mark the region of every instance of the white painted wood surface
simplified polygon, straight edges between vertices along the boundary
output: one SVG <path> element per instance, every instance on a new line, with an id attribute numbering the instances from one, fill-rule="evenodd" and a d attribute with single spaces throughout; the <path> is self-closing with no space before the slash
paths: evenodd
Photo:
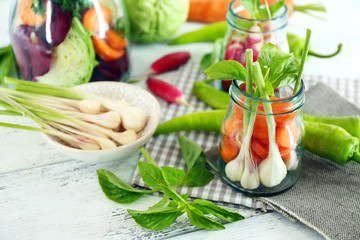
<path id="1" fill-rule="evenodd" d="M 146 196 L 132 204 L 126 205 L 118 204 L 107 199 L 102 192 L 97 181 L 96 170 L 102 168 L 112 171 L 125 181 L 129 183 L 139 154 L 137 154 L 118 162 L 91 164 L 70 159 L 46 144 L 40 134 L 26 131 L 0 128 L 0 240 L 31 239 L 80 239 L 160 239 L 173 237 L 175 239 L 218 239 L 222 238 L 239 239 L 323 239 L 318 233 L 300 223 L 291 222 L 278 213 L 262 213 L 251 209 L 241 208 L 236 209 L 247 218 L 237 223 L 226 224 L 227 229 L 220 231 L 198 230 L 191 226 L 185 216 L 180 217 L 172 226 L 162 231 L 155 232 L 143 229 L 137 225 L 127 213 L 125 209 L 145 209 L 157 202 L 160 198 L 156 196 Z M 313 46 L 321 47 L 323 40 L 320 36 L 332 36 L 323 47 L 324 51 L 337 44 L 340 40 L 345 42 L 344 53 L 334 59 L 325 61 L 311 58 L 304 72 L 311 74 L 339 75 L 344 73 L 348 77 L 358 77 L 358 71 L 348 68 L 347 62 L 358 48 L 359 31 L 347 29 L 351 23 L 340 20 L 350 17 L 355 21 L 359 16 L 355 12 L 359 4 L 356 0 L 347 1 L 346 6 L 339 5 L 339 1 L 329 0 L 325 2 L 331 12 L 329 21 L 332 25 L 299 15 L 295 16 L 290 22 L 290 27 L 297 33 L 302 34 L 309 24 L 316 29 L 314 33 Z M 180 50 L 189 50 L 192 54 L 192 61 L 198 61 L 205 52 L 211 51 L 211 44 L 198 44 L 182 46 L 169 47 L 162 44 L 149 45 L 133 45 L 131 53 L 133 64 L 133 77 L 144 72 L 154 58 L 152 53 L 159 55 Z M 10 5 L 13 0 L 0 0 L 0 16 L 2 23 L 0 27 L 0 47 L 9 43 L 8 32 L 8 18 Z M 187 23 L 181 28 L 178 34 L 196 28 L 200 25 Z M 11 121 L 32 124 L 26 120 L 16 120 L 0 115 L 0 121 Z M 342 35 L 337 39 L 337 32 L 340 28 Z M 344 9 L 347 5 L 346 11 L 333 11 L 339 8 Z M 168 73 L 163 76 L 171 78 L 173 73 Z M 357 7 L 350 8 L 351 3 Z M 353 8 L 354 14 L 349 13 Z M 342 67 L 347 70 L 341 72 Z M 329 29 L 334 31 L 329 33 Z M 330 68 L 333 72 L 329 73 Z"/>

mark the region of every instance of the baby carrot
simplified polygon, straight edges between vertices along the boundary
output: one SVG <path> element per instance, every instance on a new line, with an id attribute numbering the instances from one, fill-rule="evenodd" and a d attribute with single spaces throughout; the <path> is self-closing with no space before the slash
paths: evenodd
<path id="1" fill-rule="evenodd" d="M 223 141 L 221 149 L 220 154 L 222 158 L 225 162 L 229 162 L 235 159 L 238 154 L 240 149 L 238 145 L 232 140 L 230 136 L 225 136 Z"/>
<path id="2" fill-rule="evenodd" d="M 189 12 L 188 19 L 190 21 L 194 21 L 208 23 L 222 21 L 226 20 L 226 14 L 228 10 L 228 6 L 231 0 L 190 0 Z"/>
<path id="3" fill-rule="evenodd" d="M 268 155 L 269 151 L 269 147 L 259 142 L 256 138 L 252 138 L 251 143 L 251 148 L 260 158 L 265 159 Z"/>
<path id="4" fill-rule="evenodd" d="M 127 42 L 125 38 L 124 38 L 122 34 L 116 32 L 110 29 L 106 32 L 106 40 L 109 46 L 115 50 L 119 50 L 118 51 L 123 49 L 127 46 Z"/>
<path id="5" fill-rule="evenodd" d="M 95 51 L 98 55 L 100 57 L 106 61 L 112 61 L 121 57 L 124 55 L 124 49 L 118 50 L 116 50 L 112 48 L 108 45 L 106 41 L 98 37 L 94 36 L 93 35 L 92 39 Z"/>
<path id="6" fill-rule="evenodd" d="M 276 139 L 278 146 L 281 146 L 285 148 L 292 148 L 296 143 L 300 135 L 300 130 L 297 126 L 293 124 L 285 123 L 277 128 L 276 133 Z"/>
<path id="7" fill-rule="evenodd" d="M 225 135 L 235 137 L 236 135 L 236 133 L 240 133 L 241 135 L 242 131 L 243 124 L 242 120 L 241 120 L 234 116 L 230 120 L 226 121 L 223 125 L 223 127 L 222 131 Z"/>
<path id="8" fill-rule="evenodd" d="M 46 12 L 45 10 L 43 15 L 35 13 L 32 7 L 33 1 L 31 0 L 20 0 L 18 4 L 18 14 L 21 19 L 26 25 L 35 26 L 39 26 L 44 24 L 46 20 Z M 46 1 L 43 1 L 43 4 L 46 5 Z"/>

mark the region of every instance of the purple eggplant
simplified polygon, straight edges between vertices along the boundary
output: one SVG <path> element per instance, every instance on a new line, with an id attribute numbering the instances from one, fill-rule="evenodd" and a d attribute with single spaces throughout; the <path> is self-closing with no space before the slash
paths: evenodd
<path id="1" fill-rule="evenodd" d="M 39 35 L 35 30 L 35 27 L 26 25 L 19 25 L 15 30 L 13 37 L 14 50 L 16 58 L 24 79 L 31 80 L 36 76 L 40 76 L 48 72 L 50 69 L 52 55 L 51 54 L 51 48 Z"/>
<path id="2" fill-rule="evenodd" d="M 55 47 L 62 43 L 67 35 L 72 23 L 72 19 L 71 15 L 69 11 L 63 11 L 60 5 L 53 2 L 49 2 L 52 4 L 51 7 L 52 10 L 50 14 L 50 22 L 48 19 L 45 23 L 45 24 L 40 27 L 39 33 L 42 39 L 48 43 L 51 47 Z"/>

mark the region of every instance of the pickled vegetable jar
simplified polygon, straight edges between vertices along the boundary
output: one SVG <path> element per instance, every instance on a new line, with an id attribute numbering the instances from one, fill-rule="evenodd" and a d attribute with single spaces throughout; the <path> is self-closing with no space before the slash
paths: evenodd
<path id="1" fill-rule="evenodd" d="M 126 15 L 123 9 L 121 0 L 78 0 L 70 1 L 48 0 L 16 0 L 12 9 L 10 29 L 11 42 L 19 68 L 24 79 L 49 84 L 69 87 L 90 81 L 111 80 L 126 80 L 129 74 L 129 59 L 127 35 L 127 26 Z"/>
<path id="2" fill-rule="evenodd" d="M 242 4 L 240 0 L 233 0 L 229 5 L 227 16 L 228 28 L 223 42 L 220 60 L 236 60 L 245 66 L 245 55 L 246 49 L 253 49 L 253 61 L 257 60 L 260 49 L 265 43 L 271 43 L 275 45 L 285 52 L 289 52 L 289 48 L 286 35 L 285 27 L 287 26 L 288 18 L 288 10 L 285 4 L 269 19 L 252 19 L 252 17 Z M 222 88 L 227 91 L 229 89 L 231 82 L 227 81 L 222 81 Z"/>
<path id="3" fill-rule="evenodd" d="M 300 89 L 295 95 L 292 95 L 293 89 L 293 84 L 276 90 L 273 96 L 266 100 L 248 95 L 245 91 L 245 83 L 240 84 L 240 81 L 234 80 L 229 91 L 231 102 L 227 113 L 224 119 L 221 130 L 220 151 L 218 162 L 218 170 L 224 181 L 237 190 L 246 194 L 256 196 L 266 196 L 280 193 L 288 189 L 294 185 L 299 177 L 301 161 L 304 149 L 304 128 L 302 114 L 302 107 L 304 103 L 304 86 L 302 81 Z M 272 113 L 267 115 L 269 107 Z"/>

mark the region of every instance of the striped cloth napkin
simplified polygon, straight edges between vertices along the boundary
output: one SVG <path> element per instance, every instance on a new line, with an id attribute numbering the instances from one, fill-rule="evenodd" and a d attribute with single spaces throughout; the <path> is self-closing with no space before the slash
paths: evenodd
<path id="1" fill-rule="evenodd" d="M 196 198 L 201 198 L 213 201 L 234 204 L 239 204 L 250 208 L 263 209 L 267 207 L 263 203 L 236 191 L 221 181 L 219 177 L 215 176 L 208 186 L 195 188 L 179 187 L 178 189 L 181 194 L 187 194 L 191 197 Z M 185 170 L 186 166 L 185 162 L 182 158 L 181 151 L 177 139 L 178 132 L 173 134 L 162 135 L 151 138 L 145 148 L 153 158 L 157 162 L 159 166 L 170 166 Z M 212 109 L 192 94 L 192 88 L 194 81 L 204 80 L 206 77 L 200 70 L 198 64 L 190 62 L 179 69 L 172 80 L 173 81 L 169 81 L 181 89 L 189 102 L 197 111 L 210 110 Z M 303 78 L 307 89 L 319 82 L 323 82 L 336 89 L 338 93 L 342 95 L 355 104 L 360 104 L 360 80 L 326 78 L 319 76 L 309 76 L 305 75 Z M 219 134 L 215 133 L 199 131 L 185 131 L 180 133 L 188 137 L 200 145 L 205 152 L 218 145 L 219 138 Z M 159 98 L 162 110 L 161 123 L 178 116 L 193 112 L 190 108 L 182 105 L 170 104 Z M 136 169 L 133 178 L 132 183 L 137 186 L 146 187 L 139 174 L 138 169 Z M 140 161 L 146 161 L 141 155 Z"/>

